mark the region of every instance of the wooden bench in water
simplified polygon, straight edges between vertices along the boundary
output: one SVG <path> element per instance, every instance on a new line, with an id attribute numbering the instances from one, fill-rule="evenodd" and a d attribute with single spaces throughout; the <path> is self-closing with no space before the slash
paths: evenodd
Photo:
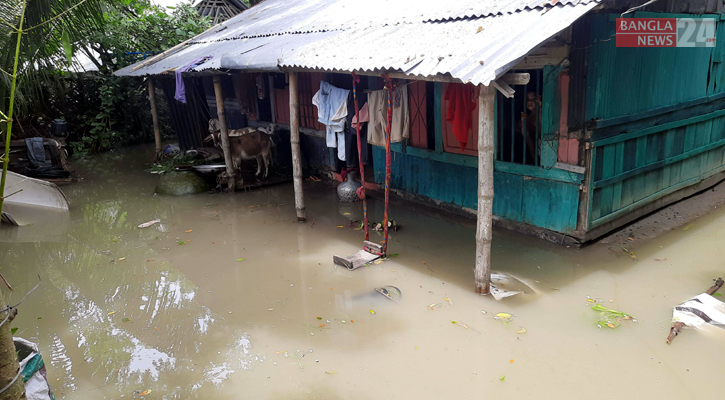
<path id="1" fill-rule="evenodd" d="M 338 255 L 333 256 L 333 260 L 336 265 L 343 266 L 351 271 L 364 266 L 383 256 L 382 251 L 382 245 L 368 241 L 364 241 L 362 250 L 360 250 L 352 255 L 347 257 L 337 256 Z"/>

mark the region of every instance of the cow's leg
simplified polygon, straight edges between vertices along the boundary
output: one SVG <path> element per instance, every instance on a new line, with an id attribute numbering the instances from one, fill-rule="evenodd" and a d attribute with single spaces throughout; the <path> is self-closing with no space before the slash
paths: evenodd
<path id="1" fill-rule="evenodd" d="M 264 161 L 264 160 L 261 154 L 258 154 L 256 157 L 257 162 L 258 166 L 257 172 L 256 172 L 255 176 L 259 176 L 261 174 L 261 170 L 262 164 Z"/>
<path id="2" fill-rule="evenodd" d="M 266 178 L 268 175 L 269 168 L 270 162 L 270 156 L 269 151 L 266 151 L 262 153 L 262 155 L 264 162 L 265 170 L 264 174 L 264 178 Z"/>

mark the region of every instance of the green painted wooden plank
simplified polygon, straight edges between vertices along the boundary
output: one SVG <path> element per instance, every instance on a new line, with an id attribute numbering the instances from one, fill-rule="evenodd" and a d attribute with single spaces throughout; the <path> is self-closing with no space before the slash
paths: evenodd
<path id="1" fill-rule="evenodd" d="M 712 126 L 713 128 L 712 120 L 709 120 L 697 125 L 700 132 L 701 142 L 706 144 L 711 143 L 712 133 Z M 699 175 L 713 168 L 709 164 L 710 155 L 708 150 L 707 154 L 702 154 L 700 162 Z"/>
<path id="2" fill-rule="evenodd" d="M 616 147 L 614 146 L 607 146 L 603 148 L 603 153 L 602 178 L 607 179 L 614 175 L 615 168 L 614 163 L 615 163 Z M 606 215 L 612 213 L 613 199 L 613 188 L 610 186 L 605 186 L 600 188 L 595 187 L 595 189 L 599 189 L 601 193 L 601 201 L 599 205 L 599 215 Z"/>
<path id="3" fill-rule="evenodd" d="M 613 176 L 609 178 L 596 181 L 591 185 L 595 188 L 602 188 L 624 180 L 634 176 L 638 175 L 672 164 L 685 160 L 691 159 L 693 157 L 725 145 L 725 139 L 718 141 L 710 144 L 663 160 L 644 165 L 638 168 Z M 604 148 L 607 149 L 613 147 L 611 146 Z"/>
<path id="4" fill-rule="evenodd" d="M 443 141 L 443 125 L 444 121 L 442 117 L 441 110 L 443 98 L 442 89 L 442 82 L 434 82 L 434 109 L 435 143 L 435 152 L 439 153 L 443 153 L 444 148 Z"/>
<path id="5" fill-rule="evenodd" d="M 522 221 L 522 205 L 524 196 L 523 189 L 523 176 L 498 172 L 494 172 L 494 186 L 495 194 L 493 202 L 493 208 L 495 216 L 517 221 Z"/>
<path id="6" fill-rule="evenodd" d="M 597 147 L 604 146 L 635 138 L 649 135 L 671 129 L 689 125 L 719 117 L 725 115 L 725 110 L 719 110 L 710 113 L 678 121 L 676 121 L 633 132 L 627 133 L 604 139 L 592 141 L 592 146 Z"/>
<path id="7" fill-rule="evenodd" d="M 585 175 L 559 169 L 546 169 L 539 167 L 514 163 L 496 161 L 494 164 L 495 171 L 499 171 L 514 174 L 549 180 L 558 181 L 566 183 L 581 184 Z"/>
<path id="8" fill-rule="evenodd" d="M 576 226 L 579 192 L 577 185 L 538 179 L 523 179 L 523 193 L 522 218 L 523 222 L 555 231 L 567 233 L 573 232 Z"/>
<path id="9" fill-rule="evenodd" d="M 650 195 L 627 207 L 625 207 L 613 213 L 595 220 L 591 222 L 590 229 L 613 220 L 626 214 L 638 208 L 667 195 L 697 183 L 725 170 L 725 165 L 721 166 L 706 173 L 706 174 L 691 178 L 671 187 L 667 189 Z"/>
<path id="10" fill-rule="evenodd" d="M 635 169 L 644 165 L 646 156 L 647 142 L 646 137 L 640 137 L 636 139 Z M 634 203 L 638 201 L 646 195 L 644 193 L 645 183 L 643 174 L 640 174 L 634 177 L 633 188 L 633 192 L 632 194 Z"/>
<path id="11" fill-rule="evenodd" d="M 592 182 L 588 182 L 590 186 L 586 188 L 589 197 L 587 213 L 587 227 L 589 227 L 589 224 L 594 220 L 593 216 L 593 212 L 594 208 L 593 205 L 596 191 L 591 185 Z M 597 152 L 595 148 L 591 152 L 591 166 L 596 165 L 597 159 Z M 596 171 L 590 171 L 590 176 L 593 177 L 595 172 Z"/>
<path id="12" fill-rule="evenodd" d="M 699 164 L 691 158 L 686 158 L 681 164 L 681 180 L 687 180 L 695 176 L 699 171 Z M 688 152 L 694 150 L 696 146 L 695 144 L 697 140 L 697 129 L 695 125 L 688 125 L 685 129 L 685 135 L 684 152 Z"/>
<path id="13" fill-rule="evenodd" d="M 624 142 L 615 144 L 614 176 L 622 174 L 624 166 L 624 149 L 625 145 Z M 621 208 L 622 192 L 622 182 L 618 182 L 613 185 L 612 192 L 612 210 L 617 210 Z"/>
<path id="14" fill-rule="evenodd" d="M 443 152 L 439 153 L 438 151 L 412 147 L 408 147 L 406 150 L 408 155 L 415 157 L 441 162 L 464 166 L 474 168 L 478 168 L 478 158 L 475 156 Z"/>
<path id="15" fill-rule="evenodd" d="M 545 168 L 552 168 L 557 161 L 558 153 L 558 146 L 559 142 L 557 137 L 561 108 L 561 96 L 558 89 L 559 85 L 559 75 L 564 68 L 563 66 L 556 66 L 548 65 L 543 68 L 542 110 L 542 140 L 539 146 L 540 154 L 540 165 Z"/>
<path id="16" fill-rule="evenodd" d="M 663 156 L 665 160 L 672 158 L 674 155 L 674 145 L 675 139 L 676 129 L 671 129 L 666 132 L 665 136 L 664 145 L 664 156 Z M 670 183 L 672 166 L 671 164 L 664 167 L 662 175 L 660 180 L 658 184 L 658 190 L 663 190 L 670 186 Z"/>

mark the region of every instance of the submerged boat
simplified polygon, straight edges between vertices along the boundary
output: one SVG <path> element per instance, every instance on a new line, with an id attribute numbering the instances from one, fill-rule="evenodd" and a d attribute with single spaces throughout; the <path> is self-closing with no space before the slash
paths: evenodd
<path id="1" fill-rule="evenodd" d="M 69 204 L 65 195 L 55 184 L 8 171 L 5 190 L 6 198 L 3 205 L 2 216 L 0 224 L 4 225 L 0 231 L 0 240 L 27 241 L 34 241 L 64 236 L 69 223 Z"/>

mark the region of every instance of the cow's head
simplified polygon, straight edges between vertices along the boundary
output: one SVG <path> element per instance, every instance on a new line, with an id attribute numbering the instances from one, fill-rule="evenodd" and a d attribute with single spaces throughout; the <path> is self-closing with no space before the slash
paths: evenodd
<path id="1" fill-rule="evenodd" d="M 220 137 L 221 132 L 219 119 L 215 118 L 209 119 L 209 124 L 208 128 L 209 134 L 204 140 L 205 142 L 212 141 L 215 147 L 219 147 L 221 142 Z"/>

